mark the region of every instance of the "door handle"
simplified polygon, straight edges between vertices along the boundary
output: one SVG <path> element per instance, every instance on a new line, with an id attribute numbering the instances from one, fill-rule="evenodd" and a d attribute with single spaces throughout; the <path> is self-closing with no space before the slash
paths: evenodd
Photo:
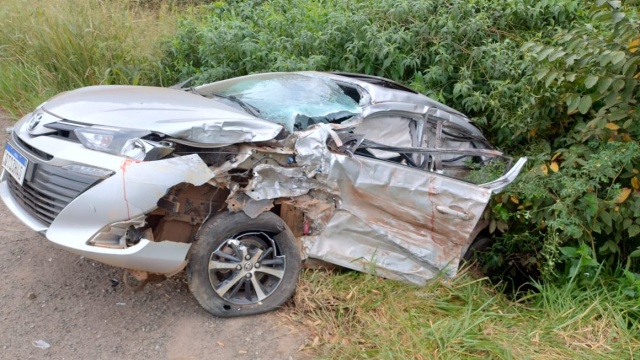
<path id="1" fill-rule="evenodd" d="M 443 214 L 454 216 L 463 220 L 472 220 L 474 217 L 472 213 L 468 213 L 463 211 L 457 210 L 450 207 L 439 205 L 437 205 L 436 208 L 437 211 Z"/>

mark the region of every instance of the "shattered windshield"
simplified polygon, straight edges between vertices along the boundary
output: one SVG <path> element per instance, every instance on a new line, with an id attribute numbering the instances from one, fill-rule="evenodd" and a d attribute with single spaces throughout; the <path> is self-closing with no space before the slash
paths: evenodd
<path id="1" fill-rule="evenodd" d="M 308 74 L 267 74 L 267 76 L 252 76 L 216 83 L 206 89 L 207 93 L 234 97 L 250 105 L 258 110 L 261 118 L 284 125 L 288 131 L 305 130 L 308 126 L 318 123 L 339 122 L 348 119 L 361 112 L 358 101 L 345 93 L 339 85 L 329 79 Z"/>

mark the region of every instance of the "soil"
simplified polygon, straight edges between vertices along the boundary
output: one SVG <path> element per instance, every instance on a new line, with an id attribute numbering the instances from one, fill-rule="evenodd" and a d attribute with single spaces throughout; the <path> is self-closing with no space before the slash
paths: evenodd
<path id="1" fill-rule="evenodd" d="M 14 217 L 0 200 L 0 350 L 0 359 L 247 359 L 310 359 L 310 355 L 299 350 L 307 341 L 308 333 L 302 325 L 291 321 L 288 309 L 261 315 L 240 318 L 224 319 L 213 317 L 199 306 L 189 291 L 183 273 L 162 282 L 148 285 L 142 290 L 135 292 L 125 287 L 122 281 L 123 270 L 105 265 L 67 252 L 56 247 L 42 236 L 30 230 Z M 6 138 L 5 128 L 14 122 L 0 112 L 0 144 L 4 145 Z M 39 340 L 50 346 L 46 350 L 36 346 Z"/>

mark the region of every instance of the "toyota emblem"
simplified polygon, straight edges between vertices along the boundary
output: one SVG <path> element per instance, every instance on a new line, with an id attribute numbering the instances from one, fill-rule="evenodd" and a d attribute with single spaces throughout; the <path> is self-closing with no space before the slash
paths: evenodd
<path id="1" fill-rule="evenodd" d="M 43 115 L 44 114 L 41 113 L 33 115 L 29 121 L 28 126 L 28 130 L 31 131 L 35 129 L 40 123 L 43 117 Z"/>

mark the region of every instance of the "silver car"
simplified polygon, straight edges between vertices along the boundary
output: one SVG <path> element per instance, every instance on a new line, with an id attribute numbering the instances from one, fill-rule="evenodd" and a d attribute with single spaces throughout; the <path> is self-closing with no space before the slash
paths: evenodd
<path id="1" fill-rule="evenodd" d="M 143 282 L 153 274 L 171 276 L 186 269 L 190 289 L 201 305 L 214 315 L 226 317 L 261 313 L 282 306 L 295 290 L 301 266 L 327 263 L 420 285 L 436 276 L 454 277 L 461 259 L 487 223 L 483 214 L 491 196 L 514 181 L 527 159 L 514 162 L 493 147 L 465 115 L 395 82 L 373 76 L 339 73 L 298 72 L 256 74 L 194 87 L 91 86 L 56 95 L 16 123 L 5 149 L 0 194 L 8 208 L 24 223 L 56 245 L 87 258 L 126 269 L 126 276 Z"/>

